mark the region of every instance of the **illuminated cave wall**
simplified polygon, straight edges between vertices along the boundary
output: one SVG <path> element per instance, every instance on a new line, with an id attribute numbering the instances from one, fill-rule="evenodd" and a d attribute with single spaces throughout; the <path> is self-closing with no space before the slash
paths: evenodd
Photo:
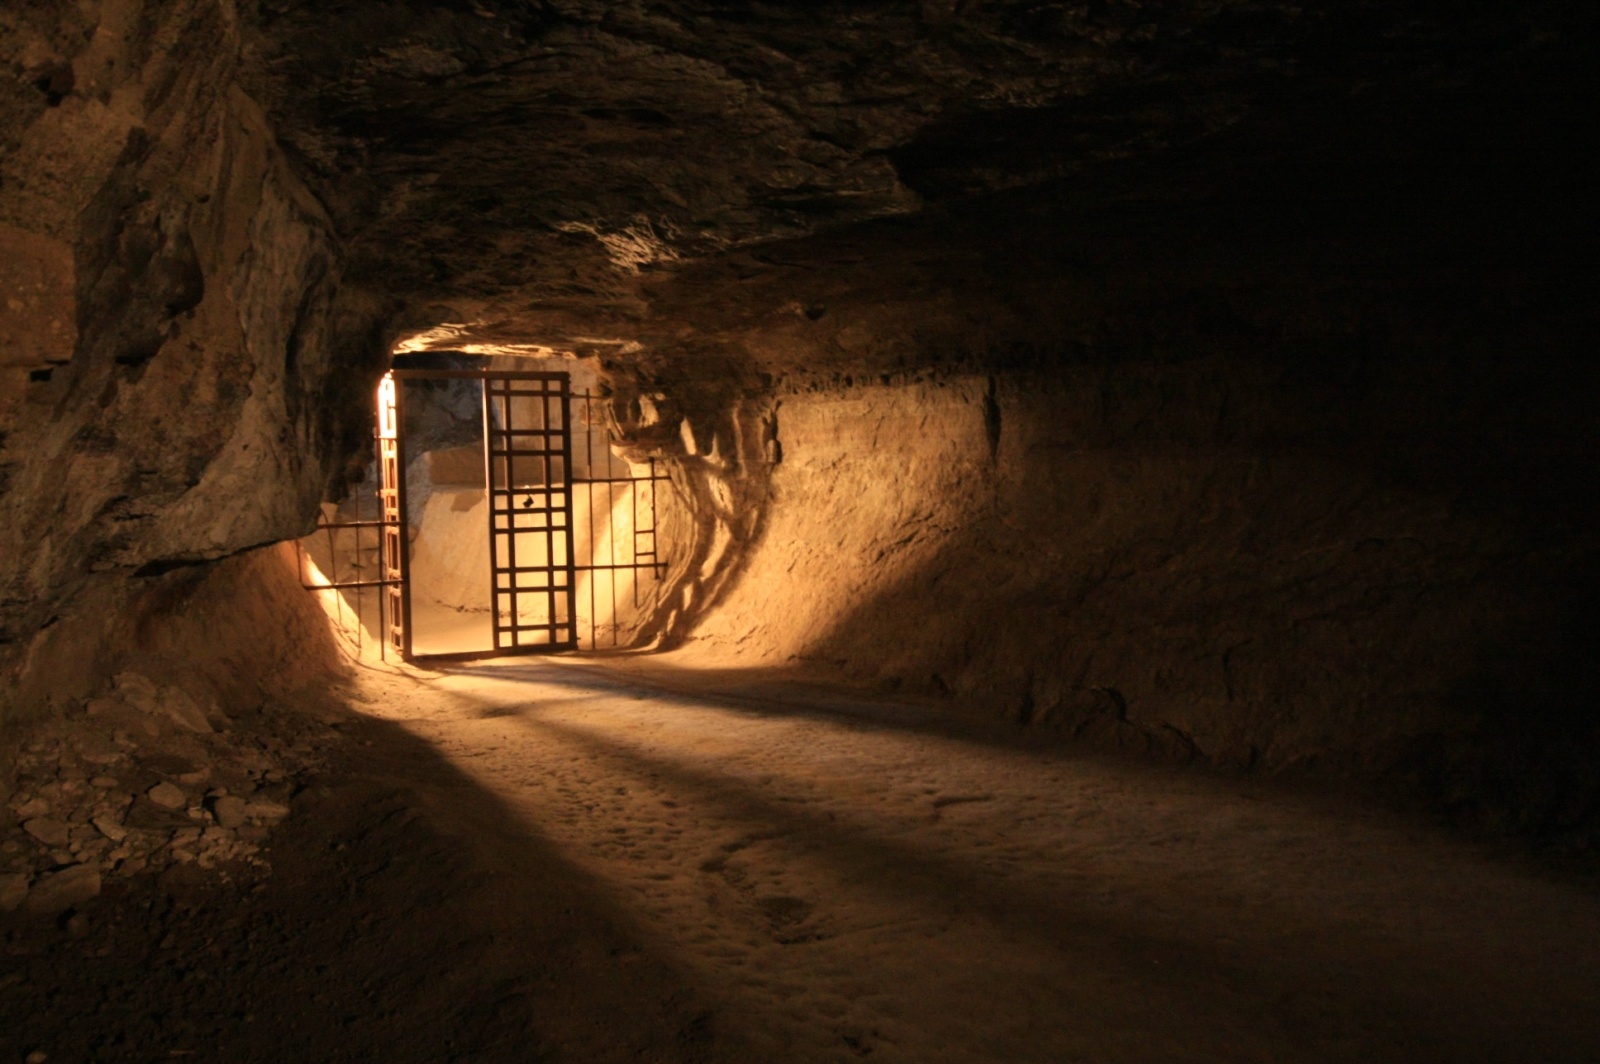
<path id="1" fill-rule="evenodd" d="M 615 388 L 651 399 L 634 444 L 674 459 L 700 534 L 653 633 L 762 665 L 809 659 L 889 687 L 951 695 L 970 713 L 1231 765 L 1314 766 L 1410 783 L 1443 803 L 1540 827 L 1593 818 L 1593 697 L 1595 378 L 1593 6 L 1579 3 L 1158 5 L 862 4 L 792 8 L 681 2 L 437 5 L 101 0 L 0 10 L 0 271 L 0 575 L 0 715 L 74 705 L 127 655 L 174 652 L 149 611 L 184 612 L 217 560 L 301 534 L 366 459 L 371 386 L 396 335 L 452 323 L 452 342 L 536 346 L 601 359 Z"/>

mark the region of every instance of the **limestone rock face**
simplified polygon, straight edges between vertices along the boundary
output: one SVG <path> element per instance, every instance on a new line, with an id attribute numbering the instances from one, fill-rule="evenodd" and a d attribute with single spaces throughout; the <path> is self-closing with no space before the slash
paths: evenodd
<path id="1" fill-rule="evenodd" d="M 1597 11 L 1582 1 L 1144 3 L 483 0 L 469 4 L 61 0 L 0 14 L 0 665 L 13 703 L 101 696 L 150 617 L 195 609 L 184 570 L 305 531 L 319 501 L 338 502 L 367 443 L 370 385 L 388 347 L 595 357 L 628 449 L 671 464 L 699 535 L 649 636 L 779 663 L 798 658 L 969 700 L 979 713 L 1181 750 L 1228 764 L 1329 765 L 1419 779 L 1438 796 L 1499 788 L 1510 806 L 1566 823 L 1600 806 L 1584 695 L 1596 686 L 1583 624 L 1596 600 L 1593 373 Z M 275 600 L 247 610 L 268 629 Z"/>
<path id="2" fill-rule="evenodd" d="M 0 654 L 17 663 L 49 625 L 95 586 L 117 595 L 129 573 L 156 573 L 299 533 L 323 492 L 332 437 L 343 432 L 324 403 L 336 331 L 334 289 L 341 257 L 324 212 L 286 163 L 258 105 L 237 85 L 242 33 L 231 5 L 204 2 L 43 5 L 0 16 L 0 62 L 7 70 L 0 164 L 0 374 L 5 374 L 0 424 Z M 345 351 L 344 373 L 362 360 Z"/>

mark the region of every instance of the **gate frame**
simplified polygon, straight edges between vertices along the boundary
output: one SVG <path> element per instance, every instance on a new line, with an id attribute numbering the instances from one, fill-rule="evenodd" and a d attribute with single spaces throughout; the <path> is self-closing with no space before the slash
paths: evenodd
<path id="1" fill-rule="evenodd" d="M 317 531 L 328 531 L 330 556 L 336 569 L 324 583 L 310 583 L 305 572 L 305 548 L 298 540 L 300 582 L 307 591 L 357 590 L 358 631 L 360 590 L 371 587 L 379 590 L 379 647 L 396 652 L 402 661 L 468 661 L 496 657 L 585 650 L 578 622 L 577 572 L 590 572 L 590 651 L 619 650 L 614 629 L 610 649 L 599 643 L 595 579 L 600 572 L 648 572 L 661 580 L 669 565 L 658 553 L 658 491 L 672 479 L 655 457 L 649 458 L 645 475 L 618 475 L 616 453 L 606 452 L 603 476 L 595 465 L 595 408 L 608 400 L 587 391 L 573 392 L 569 371 L 391 367 L 375 388 L 376 418 L 373 434 L 377 475 L 378 520 L 319 521 Z M 421 655 L 413 653 L 409 513 L 406 487 L 405 380 L 474 380 L 483 383 L 485 489 L 490 550 L 490 594 L 494 646 L 478 650 Z M 559 457 L 564 470 L 564 525 L 567 565 L 538 567 L 548 572 L 565 571 L 568 642 L 500 646 L 499 598 L 501 569 L 495 558 L 495 517 L 492 489 L 494 460 L 511 457 L 496 451 L 491 439 L 489 381 L 558 381 L 559 388 L 545 390 L 545 424 L 534 434 L 546 436 L 545 458 Z M 575 521 L 578 489 L 587 488 L 587 512 L 593 525 L 595 489 L 604 486 L 609 504 L 615 485 L 651 485 L 648 504 L 649 529 L 639 529 L 640 503 L 636 493 L 632 499 L 632 561 L 602 563 L 595 554 L 595 529 L 590 527 L 587 564 L 580 564 Z M 359 537 L 367 527 L 378 530 L 380 578 L 376 580 L 339 580 L 333 532 L 350 530 Z M 574 476 L 574 433 L 582 421 L 588 476 Z M 560 451 L 548 449 L 550 398 L 562 414 Z M 551 635 L 562 625 L 555 624 L 553 584 L 544 589 L 518 588 L 512 551 L 509 591 L 550 594 L 552 616 Z M 633 585 L 634 607 L 639 607 L 637 582 Z M 515 536 L 514 512 L 506 532 Z M 616 589 L 613 582 L 611 593 L 614 614 Z M 610 445 L 611 432 L 601 431 Z"/>
<path id="2" fill-rule="evenodd" d="M 398 519 L 401 566 L 397 580 L 403 621 L 402 638 L 397 646 L 403 661 L 449 662 L 567 651 L 578 648 L 575 580 L 571 573 L 574 556 L 571 540 L 572 520 L 572 482 L 570 452 L 570 373 L 545 371 L 399 368 L 392 368 L 385 377 L 395 381 L 395 417 L 398 463 Z M 483 407 L 486 418 L 489 407 L 486 383 L 490 381 L 560 381 L 561 434 L 565 442 L 565 527 L 567 538 L 567 615 L 573 638 L 568 642 L 501 647 L 500 642 L 498 567 L 494 547 L 493 471 L 489 468 L 495 452 L 488 435 L 491 427 L 486 423 L 482 445 L 485 463 L 487 515 L 487 531 L 490 538 L 490 602 L 495 646 L 481 650 L 419 655 L 413 652 L 409 518 L 406 487 L 406 460 L 403 382 L 409 380 L 470 380 L 484 383 Z"/>

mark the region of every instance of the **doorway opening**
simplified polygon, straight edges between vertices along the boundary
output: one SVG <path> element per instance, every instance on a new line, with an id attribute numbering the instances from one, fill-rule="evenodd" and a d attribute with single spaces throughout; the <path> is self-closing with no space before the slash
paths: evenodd
<path id="1" fill-rule="evenodd" d="M 664 462 L 628 452 L 616 431 L 608 400 L 582 365 L 515 367 L 435 354 L 400 359 L 378 388 L 373 484 L 338 507 L 325 507 L 316 533 L 301 542 L 302 585 L 340 596 L 335 610 L 354 613 L 356 640 L 375 635 L 381 654 L 408 660 L 458 660 L 501 655 L 632 648 L 658 609 L 677 543 L 688 524 Z"/>

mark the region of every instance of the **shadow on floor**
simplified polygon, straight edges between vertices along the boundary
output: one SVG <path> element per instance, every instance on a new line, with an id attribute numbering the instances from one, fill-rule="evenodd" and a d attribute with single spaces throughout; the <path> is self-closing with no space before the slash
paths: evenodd
<path id="1" fill-rule="evenodd" d="M 556 855 L 551 846 L 425 742 L 386 722 L 352 716 L 322 778 L 295 797 L 293 814 L 272 839 L 270 876 L 238 869 L 226 883 L 188 869 L 111 893 L 83 906 L 79 927 L 9 916 L 0 986 L 0 1058 L 18 1060 L 37 1050 L 58 1061 L 210 1060 L 231 1062 L 348 1061 L 430 1064 L 447 1061 L 712 1061 L 740 1059 L 699 993 L 606 897 L 603 887 Z"/>

